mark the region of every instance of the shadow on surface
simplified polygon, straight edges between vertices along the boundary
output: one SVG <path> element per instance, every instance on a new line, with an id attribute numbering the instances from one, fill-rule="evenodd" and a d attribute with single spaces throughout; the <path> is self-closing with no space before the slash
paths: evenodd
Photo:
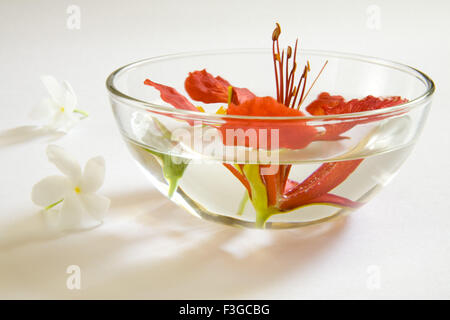
<path id="1" fill-rule="evenodd" d="M 47 139 L 48 142 L 54 141 L 62 137 L 64 133 L 55 131 L 40 127 L 36 126 L 21 126 L 1 131 L 0 132 L 0 147 L 5 147 L 13 145 L 18 144 L 40 139 Z"/>
<path id="2" fill-rule="evenodd" d="M 7 262 L 0 266 L 3 287 L 22 292 L 35 288 L 41 298 L 68 298 L 72 297 L 95 298 L 197 299 L 246 298 L 277 281 L 288 281 L 294 272 L 298 273 L 332 249 L 334 244 L 345 229 L 345 217 L 320 225 L 288 230 L 270 230 L 253 232 L 203 221 L 190 215 L 154 191 L 116 195 L 112 197 L 111 215 L 102 227 L 90 232 L 73 232 L 70 237 L 59 237 L 58 241 L 48 241 L 37 243 L 33 240 L 23 241 L 9 245 L 9 250 L 0 259 Z M 79 264 L 83 273 L 83 290 L 75 292 L 65 288 L 66 275 L 64 270 L 70 264 Z M 232 254 L 228 249 L 231 242 L 237 251 L 241 243 L 246 249 L 243 254 Z M 34 268 L 18 281 L 17 274 L 26 273 L 26 265 Z M 42 236 L 34 239 L 45 240 Z M 258 241 L 262 237 L 266 239 Z"/>

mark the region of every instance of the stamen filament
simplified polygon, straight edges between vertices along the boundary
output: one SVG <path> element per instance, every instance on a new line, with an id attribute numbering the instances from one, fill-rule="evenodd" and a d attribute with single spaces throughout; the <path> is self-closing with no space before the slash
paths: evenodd
<path id="1" fill-rule="evenodd" d="M 283 48 L 281 58 L 281 62 L 279 63 L 280 71 L 280 96 L 281 100 L 280 103 L 284 103 L 284 75 L 283 71 L 284 57 L 284 50 Z"/>
<path id="2" fill-rule="evenodd" d="M 44 210 L 48 210 L 52 208 L 62 202 L 64 199 L 62 199 L 58 201 L 52 204 L 51 204 L 44 208 Z"/>
<path id="3" fill-rule="evenodd" d="M 275 45 L 275 41 L 273 41 L 273 59 L 274 63 L 275 77 L 276 84 L 277 100 L 279 100 L 279 87 L 278 74 L 276 62 Z"/>
<path id="4" fill-rule="evenodd" d="M 89 115 L 88 113 L 82 110 L 76 109 L 73 110 L 74 113 L 78 113 L 84 116 L 83 118 L 88 117 Z"/>
<path id="5" fill-rule="evenodd" d="M 326 66 L 328 62 L 328 59 L 324 64 L 323 66 L 317 75 L 310 87 L 303 98 L 300 102 L 299 105 L 305 100 L 309 93 L 312 88 L 316 82 Z"/>
<path id="6" fill-rule="evenodd" d="M 303 101 L 303 96 L 305 91 L 307 80 L 308 71 L 308 67 L 306 65 L 304 71 L 304 72 L 302 76 L 303 80 L 302 86 L 303 85 L 301 94 L 299 99 L 299 103 L 298 104 L 297 109 L 300 109 L 300 106 Z"/>

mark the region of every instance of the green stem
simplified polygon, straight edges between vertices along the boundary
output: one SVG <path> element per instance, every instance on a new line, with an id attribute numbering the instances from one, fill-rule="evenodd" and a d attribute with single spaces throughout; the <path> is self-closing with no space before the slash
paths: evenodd
<path id="1" fill-rule="evenodd" d="M 49 205 L 50 206 L 45 207 L 44 210 L 48 210 L 52 208 L 62 202 L 64 199 L 62 199 L 54 203 Z"/>
<path id="2" fill-rule="evenodd" d="M 154 155 L 159 161 L 158 161 L 161 165 L 164 177 L 168 183 L 168 197 L 171 198 L 177 189 L 180 180 L 185 170 L 188 165 L 188 161 L 186 159 L 176 156 L 159 152 L 154 151 L 146 148 L 142 148 L 146 151 Z M 171 131 L 164 126 L 164 124 L 154 117 L 151 118 L 160 132 L 161 132 L 164 143 L 170 148 L 176 143 L 172 139 L 172 135 Z M 157 139 L 162 139 L 158 137 Z"/>
<path id="3" fill-rule="evenodd" d="M 84 117 L 88 117 L 89 115 L 88 113 L 82 110 L 76 109 L 73 110 L 74 113 L 78 113 L 84 116 Z"/>
<path id="4" fill-rule="evenodd" d="M 268 203 L 267 192 L 265 185 L 262 180 L 260 174 L 259 169 L 259 165 L 255 164 L 247 164 L 243 166 L 243 171 L 250 185 L 251 190 L 252 198 L 251 200 L 256 212 L 256 227 L 260 228 L 264 228 L 266 222 L 272 215 L 277 213 L 279 211 L 277 209 L 272 207 L 268 207 Z"/>
<path id="5" fill-rule="evenodd" d="M 168 197 L 171 198 L 178 187 L 178 184 L 180 177 L 176 177 L 168 178 L 166 177 L 167 180 L 169 185 L 168 193 Z"/>
<path id="6" fill-rule="evenodd" d="M 162 167 L 163 174 L 165 178 L 168 183 L 168 197 L 171 198 L 176 190 L 178 186 L 179 181 L 183 174 L 188 164 L 185 159 L 167 154 L 160 153 L 146 148 L 142 148 L 146 151 L 150 153 L 159 159 Z"/>

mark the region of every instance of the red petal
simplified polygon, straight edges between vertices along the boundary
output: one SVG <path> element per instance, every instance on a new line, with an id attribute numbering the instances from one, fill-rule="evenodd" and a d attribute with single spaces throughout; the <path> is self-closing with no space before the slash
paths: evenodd
<path id="1" fill-rule="evenodd" d="M 267 196 L 268 200 L 268 206 L 272 206 L 276 205 L 277 202 L 281 191 L 281 177 L 280 175 L 281 171 L 281 166 L 275 165 L 277 170 L 275 174 L 269 174 L 267 175 L 262 173 L 261 170 L 262 168 L 266 168 L 272 166 L 270 165 L 260 165 L 260 173 L 266 187 Z"/>
<path id="2" fill-rule="evenodd" d="M 287 193 L 295 187 L 299 185 L 300 183 L 296 181 L 289 179 L 288 179 L 286 183 L 284 192 L 285 194 Z"/>
<path id="3" fill-rule="evenodd" d="M 235 115 L 256 116 L 278 117 L 299 116 L 305 116 L 301 111 L 291 108 L 287 107 L 283 104 L 278 102 L 273 98 L 268 96 L 266 97 L 256 97 L 252 99 L 248 100 L 243 103 L 238 105 L 234 104 L 230 104 L 227 110 L 227 114 Z M 255 121 L 251 121 L 252 123 Z"/>
<path id="4" fill-rule="evenodd" d="M 322 92 L 317 99 L 310 103 L 306 108 L 309 113 L 316 116 L 325 115 L 341 114 L 358 112 L 374 110 L 391 107 L 409 101 L 398 96 L 384 98 L 377 98 L 370 95 L 362 99 L 353 99 L 347 102 L 346 103 L 342 96 L 332 96 L 326 92 Z M 347 123 L 342 123 L 326 125 L 324 126 L 326 130 L 322 135 L 318 136 L 316 140 L 333 140 L 342 139 L 341 134 L 349 130 L 359 124 L 375 121 L 382 119 L 382 116 L 376 116 L 361 120 L 357 120 Z"/>
<path id="5" fill-rule="evenodd" d="M 226 123 L 220 127 L 225 144 L 230 145 L 245 145 L 249 147 L 270 149 L 272 148 L 271 139 L 272 130 L 278 130 L 279 138 L 279 148 L 301 149 L 305 147 L 313 140 L 316 135 L 315 128 L 308 126 L 304 120 L 284 120 L 280 121 L 272 120 L 252 120 L 228 119 Z M 227 110 L 227 115 L 262 116 L 270 117 L 275 116 L 282 116 L 286 117 L 293 116 L 304 116 L 302 112 L 285 106 L 271 97 L 256 97 L 237 105 L 231 103 Z M 242 129 L 245 135 L 241 141 L 236 137 L 231 141 L 227 141 L 226 136 L 227 130 L 238 133 L 237 129 Z M 253 131 L 255 139 L 251 140 L 250 138 Z M 262 137 L 266 141 L 260 141 Z M 265 132 L 260 130 L 266 130 Z"/>
<path id="6" fill-rule="evenodd" d="M 185 89 L 189 95 L 194 100 L 206 103 L 228 103 L 228 88 L 232 85 L 227 81 L 219 76 L 215 77 L 203 69 L 204 70 L 191 72 L 185 81 Z M 232 102 L 235 104 L 240 104 L 247 100 L 255 97 L 255 95 L 245 88 L 233 87 Z"/>
<path id="7" fill-rule="evenodd" d="M 319 94 L 316 100 L 310 103 L 306 108 L 306 109 L 310 114 L 318 116 L 322 115 L 346 113 L 345 106 L 345 99 L 341 96 L 331 96 L 328 92 L 323 92 Z"/>
<path id="8" fill-rule="evenodd" d="M 193 100 L 200 101 L 206 103 L 212 103 L 227 102 L 228 98 L 228 88 L 230 85 L 227 81 L 220 77 L 215 78 L 209 73 L 204 70 L 191 72 L 185 81 L 185 89 L 189 95 Z"/>
<path id="9" fill-rule="evenodd" d="M 293 187 L 291 180 L 285 190 L 287 190 L 280 201 L 280 209 L 285 210 L 289 210 L 302 205 L 313 199 L 321 196 L 329 192 L 343 182 L 359 165 L 362 161 L 362 159 L 354 160 L 335 162 L 324 163 L 311 175 L 302 182 Z"/>
<path id="10" fill-rule="evenodd" d="M 232 103 L 236 105 L 242 104 L 243 103 L 256 97 L 251 91 L 245 88 L 243 88 L 233 87 L 232 96 Z"/>
<path id="11" fill-rule="evenodd" d="M 357 208 L 363 205 L 363 203 L 358 202 L 336 195 L 328 193 L 327 193 L 311 200 L 304 202 L 303 205 L 320 204 L 325 204 L 351 208 Z"/>
<path id="12" fill-rule="evenodd" d="M 162 100 L 172 105 L 176 108 L 181 109 L 194 111 L 198 111 L 198 109 L 186 98 L 175 90 L 174 88 L 153 82 L 147 78 L 144 82 L 145 85 L 151 86 L 160 91 L 160 95 Z"/>

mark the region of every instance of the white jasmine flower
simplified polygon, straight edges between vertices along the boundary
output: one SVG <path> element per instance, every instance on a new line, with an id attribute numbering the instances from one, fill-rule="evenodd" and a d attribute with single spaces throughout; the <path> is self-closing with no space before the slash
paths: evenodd
<path id="1" fill-rule="evenodd" d="M 80 224 L 82 220 L 83 215 L 87 213 L 100 222 L 110 205 L 110 199 L 96 193 L 103 183 L 105 172 L 105 163 L 103 157 L 100 156 L 92 158 L 87 162 L 83 171 L 77 161 L 72 157 L 61 147 L 54 145 L 47 146 L 47 155 L 49 159 L 64 175 L 55 175 L 45 178 L 33 186 L 32 193 L 32 201 L 36 204 L 45 208 L 45 212 L 50 209 L 54 210 L 57 205 L 60 209 L 57 223 L 64 229 L 68 229 Z"/>
<path id="2" fill-rule="evenodd" d="M 44 121 L 47 128 L 51 130 L 67 132 L 79 121 L 80 117 L 77 113 L 86 117 L 88 114 L 83 111 L 76 109 L 77 99 L 75 94 L 71 86 L 67 81 L 59 82 L 52 76 L 47 75 L 40 78 L 51 96 L 42 101 L 41 104 L 32 110 L 31 117 L 37 120 Z"/>

